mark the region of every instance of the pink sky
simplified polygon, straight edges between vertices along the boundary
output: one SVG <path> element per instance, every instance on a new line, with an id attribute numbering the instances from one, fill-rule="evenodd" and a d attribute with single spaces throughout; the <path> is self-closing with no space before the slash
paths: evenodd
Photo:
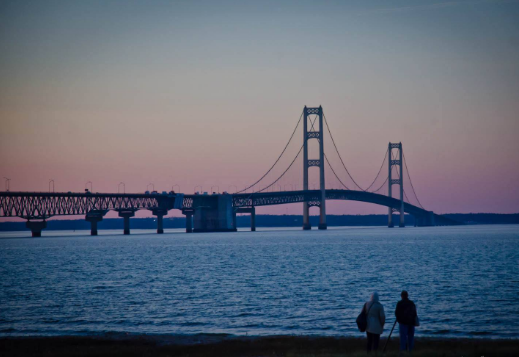
<path id="1" fill-rule="evenodd" d="M 345 5 L 322 4 L 317 15 L 315 5 L 304 2 L 297 8 L 272 4 L 271 10 L 248 3 L 231 3 L 220 7 L 196 6 L 191 3 L 118 4 L 50 2 L 48 6 L 7 4 L 0 15 L 0 177 L 10 177 L 11 191 L 47 191 L 49 180 L 54 178 L 56 191 L 83 191 L 86 182 L 92 180 L 95 192 L 116 192 L 119 182 L 125 182 L 127 192 L 144 192 L 150 182 L 160 191 L 169 190 L 177 183 L 185 193 L 192 193 L 195 186 L 233 191 L 255 181 L 271 166 L 285 145 L 304 106 L 322 105 L 345 164 L 361 186 L 367 187 L 377 172 L 389 142 L 402 142 L 415 188 L 423 206 L 436 212 L 519 212 L 519 45 L 519 29 L 513 15 L 519 11 L 516 3 L 478 3 L 388 9 L 384 2 L 365 5 L 360 1 Z M 351 202 L 333 202 L 327 207 L 330 214 L 387 213 L 384 207 Z M 260 208 L 259 213 L 302 213 L 301 205 Z M 300 163 L 280 184 L 300 185 L 303 177 Z M 347 179 L 327 137 L 325 149 L 338 173 Z M 293 156 L 280 163 L 279 174 Z M 301 143 L 302 130 L 295 135 Z"/>

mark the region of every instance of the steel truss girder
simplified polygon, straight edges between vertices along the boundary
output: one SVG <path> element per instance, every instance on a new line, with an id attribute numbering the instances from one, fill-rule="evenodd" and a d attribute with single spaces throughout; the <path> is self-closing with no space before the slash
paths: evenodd
<path id="1" fill-rule="evenodd" d="M 114 210 L 118 211 L 147 209 L 151 210 L 156 209 L 170 209 L 173 207 L 175 196 L 171 195 L 145 194 L 140 195 L 134 194 L 101 194 L 79 193 L 56 193 L 2 192 L 0 195 L 0 217 L 19 217 L 27 219 L 46 219 L 53 216 L 62 215 L 86 215 L 91 212 Z"/>
<path id="2" fill-rule="evenodd" d="M 193 202 L 194 202 L 192 197 L 189 197 L 185 195 L 183 201 L 183 205 L 182 209 L 184 210 L 188 210 L 188 211 L 193 209 Z"/>

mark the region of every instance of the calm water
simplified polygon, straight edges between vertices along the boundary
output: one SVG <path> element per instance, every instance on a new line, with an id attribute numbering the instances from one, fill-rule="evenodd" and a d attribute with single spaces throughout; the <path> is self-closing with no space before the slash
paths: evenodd
<path id="1" fill-rule="evenodd" d="M 305 232 L 298 229 L 277 229 L 227 234 L 185 234 L 175 230 L 161 236 L 141 231 L 127 237 L 107 230 L 97 237 L 86 236 L 86 232 L 44 232 L 47 238 L 17 238 L 26 232 L 2 233 L 0 241 L 0 335 L 19 335 L 92 334 L 113 332 L 163 334 L 223 333 L 242 335 L 291 334 L 360 336 L 354 320 L 371 291 L 378 290 L 387 315 L 386 335 L 394 322 L 393 312 L 401 290 L 405 288 L 416 303 L 422 324 L 417 334 L 440 337 L 463 337 L 519 338 L 519 226 L 467 226 L 399 229 L 375 228 L 343 228 Z"/>

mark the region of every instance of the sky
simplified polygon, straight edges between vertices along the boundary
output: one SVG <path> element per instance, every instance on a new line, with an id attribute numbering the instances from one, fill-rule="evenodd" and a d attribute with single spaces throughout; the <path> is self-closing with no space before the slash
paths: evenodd
<path id="1" fill-rule="evenodd" d="M 402 142 L 412 182 L 422 206 L 439 213 L 472 212 L 519 213 L 519 1 L 93 1 L 0 1 L 0 178 L 8 177 L 11 191 L 49 191 L 49 180 L 53 179 L 56 191 L 83 191 L 90 180 L 94 192 L 116 192 L 124 186 L 126 192 L 143 192 L 148 189 L 185 191 L 234 191 L 256 181 L 270 168 L 287 143 L 304 107 L 322 106 L 343 162 L 359 185 L 366 188 L 377 174 L 389 142 Z M 386 207 L 354 202 L 328 202 L 328 214 L 354 214 L 387 213 Z M 300 125 L 286 154 L 268 177 L 270 183 L 289 165 L 300 146 L 303 133 Z M 302 187 L 301 157 L 273 189 Z M 325 153 L 344 184 L 348 179 L 328 135 L 325 139 Z M 259 214 L 302 214 L 301 204 L 260 208 Z M 334 189 L 340 186 L 327 170 L 327 186 Z M 312 143 L 311 158 L 317 156 L 317 147 Z M 314 171 L 310 182 L 318 182 Z"/>

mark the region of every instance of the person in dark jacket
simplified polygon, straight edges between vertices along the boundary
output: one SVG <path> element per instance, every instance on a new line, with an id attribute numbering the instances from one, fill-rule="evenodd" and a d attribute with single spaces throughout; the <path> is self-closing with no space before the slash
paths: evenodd
<path id="1" fill-rule="evenodd" d="M 398 302 L 396 308 L 395 313 L 397 321 L 399 324 L 400 346 L 400 351 L 404 351 L 409 350 L 411 352 L 414 346 L 414 338 L 415 326 L 417 319 L 417 312 L 416 307 L 413 301 L 409 300 L 408 296 L 408 292 L 404 290 L 401 293 L 401 298 L 403 299 Z"/>

